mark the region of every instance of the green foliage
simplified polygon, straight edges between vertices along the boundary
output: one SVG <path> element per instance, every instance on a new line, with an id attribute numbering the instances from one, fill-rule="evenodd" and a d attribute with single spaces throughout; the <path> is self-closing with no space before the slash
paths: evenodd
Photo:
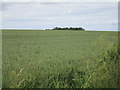
<path id="1" fill-rule="evenodd" d="M 69 27 L 71 28 L 67 27 L 63 28 L 59 27 L 56 27 L 51 30 L 79 30 L 84 31 L 86 30 L 81 27 L 75 27 L 77 28 Z"/>
<path id="2" fill-rule="evenodd" d="M 3 31 L 3 62 L 2 60 L 3 66 L 3 87 L 6 88 L 118 88 L 120 85 L 118 80 L 120 80 L 119 76 L 119 61 L 120 49 L 118 49 L 118 46 L 113 46 L 118 44 L 117 40 L 118 42 L 117 32 L 92 32 L 70 31 L 60 31 L 54 30 L 56 31 Z"/>
<path id="3" fill-rule="evenodd" d="M 113 48 L 103 53 L 103 55 L 101 55 L 98 59 L 96 63 L 98 64 L 96 68 L 95 66 L 93 69 L 93 72 L 90 73 L 90 77 L 86 83 L 88 84 L 84 85 L 84 88 L 93 87 L 98 88 L 102 88 L 100 87 L 105 88 L 120 88 L 120 81 L 119 83 L 120 77 L 119 75 L 120 71 L 120 65 L 119 67 L 120 63 L 119 61 L 120 59 L 120 53 L 117 52 L 120 52 L 120 49 L 118 49 L 118 46 L 114 46 Z"/>

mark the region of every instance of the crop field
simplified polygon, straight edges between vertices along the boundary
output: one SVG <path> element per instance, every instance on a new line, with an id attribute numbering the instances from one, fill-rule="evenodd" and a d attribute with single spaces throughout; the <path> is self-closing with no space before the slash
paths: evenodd
<path id="1" fill-rule="evenodd" d="M 57 30 L 25 30 L 3 30 L 2 33 L 2 74 L 3 80 L 2 84 L 3 88 L 107 88 L 109 87 L 114 88 L 118 88 L 120 84 L 119 83 L 119 73 L 118 65 L 119 67 L 118 38 L 118 32 L 102 31 L 78 31 L 70 30 L 72 31 L 65 30 L 67 31 Z"/>

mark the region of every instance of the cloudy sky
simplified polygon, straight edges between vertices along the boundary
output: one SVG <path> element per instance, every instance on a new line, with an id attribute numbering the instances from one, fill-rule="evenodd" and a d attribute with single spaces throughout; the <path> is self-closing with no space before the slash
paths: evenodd
<path id="1" fill-rule="evenodd" d="M 7 28 L 13 29 L 11 28 L 18 29 L 43 29 L 57 27 L 82 27 L 86 29 L 87 30 L 110 30 L 108 31 L 114 30 L 112 31 L 118 30 L 118 3 L 114 2 L 33 2 L 5 2 L 3 3 L 2 4 L 2 8 L 0 8 L 0 13 L 2 13 L 2 27 L 3 29 Z"/>

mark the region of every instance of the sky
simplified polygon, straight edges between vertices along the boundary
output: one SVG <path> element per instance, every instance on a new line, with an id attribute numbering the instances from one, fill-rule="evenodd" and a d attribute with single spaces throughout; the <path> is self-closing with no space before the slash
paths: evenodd
<path id="1" fill-rule="evenodd" d="M 2 27 L 0 27 L 0 28 L 7 29 L 45 29 L 57 27 L 82 27 L 86 29 L 87 30 L 109 31 L 117 31 L 118 29 L 118 3 L 116 2 L 2 2 L 2 4 L 0 4 L 0 13 L 2 13 L 0 17 L 2 20 Z"/>
<path id="2" fill-rule="evenodd" d="M 120 0 L 0 0 L 3 2 L 118 2 Z"/>

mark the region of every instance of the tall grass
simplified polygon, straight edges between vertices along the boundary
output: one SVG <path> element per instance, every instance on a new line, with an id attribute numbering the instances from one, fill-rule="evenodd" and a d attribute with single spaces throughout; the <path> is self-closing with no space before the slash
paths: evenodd
<path id="1" fill-rule="evenodd" d="M 120 69 L 120 64 L 119 60 L 120 56 L 120 49 L 117 48 L 119 47 L 114 47 L 113 49 L 109 50 L 106 52 L 101 56 L 99 56 L 98 60 L 95 60 L 98 62 L 93 62 L 97 64 L 98 65 L 96 65 L 89 63 L 87 69 L 85 71 L 79 70 L 79 66 L 77 67 L 71 68 L 65 71 L 67 72 L 63 74 L 61 73 L 59 73 L 55 75 L 48 75 L 45 79 L 45 80 L 41 77 L 38 76 L 40 75 L 35 76 L 31 81 L 29 79 L 23 82 L 20 86 L 20 87 L 25 88 L 35 88 L 33 87 L 42 88 L 46 88 L 44 87 L 53 88 L 120 88 L 120 84 L 119 82 L 120 78 L 119 74 L 120 72 L 119 67 Z M 87 59 L 89 59 L 88 57 Z"/>
<path id="2" fill-rule="evenodd" d="M 119 72 L 120 72 L 118 68 L 120 51 L 119 52 L 118 46 L 114 46 L 114 44 L 117 44 L 117 33 L 113 32 L 89 32 L 69 31 L 4 31 L 3 34 L 3 87 L 6 88 L 103 88 L 108 87 L 115 88 L 119 87 Z"/>
<path id="3" fill-rule="evenodd" d="M 103 88 L 120 88 L 120 82 L 119 84 L 120 77 L 119 72 L 120 74 L 120 61 L 119 63 L 120 55 L 120 49 L 117 49 L 119 48 L 115 46 L 110 50 L 104 52 L 103 55 L 99 56 L 98 56 L 97 60 L 93 60 L 97 62 L 88 62 L 87 65 L 86 70 L 80 70 L 78 66 L 73 67 L 65 70 L 67 71 L 64 73 L 51 74 L 41 77 L 38 75 L 40 74 L 30 75 L 29 74 L 24 72 L 24 68 L 23 68 L 17 72 L 13 71 L 11 73 L 10 78 L 12 78 L 11 86 L 9 87 L 14 88 L 46 88 L 44 87 L 51 88 Z M 3 87 L 8 87 L 3 84 Z M 91 58 L 86 58 L 89 59 Z M 92 58 L 95 59 L 97 58 Z M 40 69 L 36 70 L 37 71 Z M 26 76 L 28 77 L 25 77 Z"/>

